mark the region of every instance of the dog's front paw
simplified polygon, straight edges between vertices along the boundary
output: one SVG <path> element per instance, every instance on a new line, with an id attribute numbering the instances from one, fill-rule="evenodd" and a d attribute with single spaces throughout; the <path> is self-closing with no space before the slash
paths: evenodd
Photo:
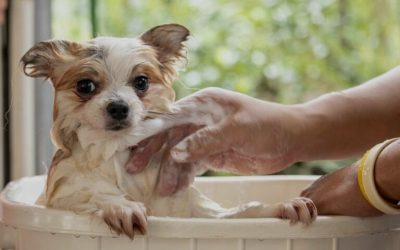
<path id="1" fill-rule="evenodd" d="M 127 202 L 122 205 L 120 204 L 108 204 L 103 207 L 101 216 L 111 229 L 115 231 L 116 233 L 121 234 L 121 233 L 126 234 L 129 238 L 133 239 L 135 229 L 140 230 L 141 234 L 145 234 L 147 229 L 147 222 L 146 209 L 143 203 L 137 202 Z"/>
<path id="2" fill-rule="evenodd" d="M 279 217 L 283 219 L 289 219 L 291 224 L 295 224 L 300 221 L 300 222 L 306 225 L 312 223 L 316 219 L 317 215 L 317 209 L 315 205 L 312 200 L 304 197 L 299 197 L 286 202 L 279 205 Z"/>

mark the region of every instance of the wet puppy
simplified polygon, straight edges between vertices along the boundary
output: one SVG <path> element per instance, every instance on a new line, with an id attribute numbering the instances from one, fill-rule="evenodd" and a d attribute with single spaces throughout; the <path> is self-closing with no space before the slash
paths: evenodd
<path id="1" fill-rule="evenodd" d="M 133 237 L 135 228 L 145 234 L 147 225 L 146 215 L 163 216 L 220 218 L 259 217 L 276 217 L 309 223 L 315 219 L 316 211 L 312 201 L 305 198 L 299 198 L 285 203 L 270 205 L 254 202 L 226 209 L 204 196 L 192 186 L 171 197 L 160 197 L 155 190 L 161 155 L 156 155 L 143 173 L 134 176 L 127 174 L 123 167 L 130 155 L 130 147 L 139 142 L 152 126 L 145 122 L 153 113 L 169 113 L 175 97 L 171 82 L 177 77 L 177 68 L 185 59 L 185 43 L 190 32 L 185 27 L 175 24 L 156 26 L 137 38 L 123 38 L 101 37 L 82 43 L 59 40 L 52 40 L 38 43 L 23 56 L 22 61 L 25 74 L 32 77 L 42 77 L 50 79 L 55 89 L 54 110 L 54 124 L 52 130 L 52 139 L 58 149 L 54 156 L 47 178 L 46 188 L 37 203 L 48 207 L 69 210 L 79 214 L 87 214 L 101 217 L 114 231 Z"/>

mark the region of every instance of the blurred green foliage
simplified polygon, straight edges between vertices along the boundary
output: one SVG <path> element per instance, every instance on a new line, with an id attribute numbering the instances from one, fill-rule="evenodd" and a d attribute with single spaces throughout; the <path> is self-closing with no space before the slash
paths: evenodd
<path id="1" fill-rule="evenodd" d="M 181 80 L 175 84 L 178 98 L 208 86 L 218 86 L 248 94 L 259 98 L 288 104 L 306 101 L 319 95 L 331 91 L 336 91 L 359 84 L 396 66 L 400 58 L 400 0 L 305 0 L 301 1 L 291 0 L 186 0 L 97 0 L 95 5 L 97 16 L 96 22 L 99 35 L 133 37 L 154 26 L 165 23 L 181 23 L 192 31 L 192 38 L 188 43 L 189 48 L 187 70 L 181 73 Z M 53 37 L 77 40 L 91 39 L 92 29 L 90 11 L 90 0 L 80 1 L 53 0 Z M 287 170 L 288 173 L 321 173 L 328 172 L 344 164 L 343 162 L 312 162 L 298 164 Z"/>

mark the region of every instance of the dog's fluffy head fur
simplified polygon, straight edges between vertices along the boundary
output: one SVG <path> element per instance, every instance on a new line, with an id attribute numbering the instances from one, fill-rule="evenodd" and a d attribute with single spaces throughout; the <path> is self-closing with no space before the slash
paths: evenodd
<path id="1" fill-rule="evenodd" d="M 101 37 L 82 43 L 59 40 L 52 40 L 38 43 L 25 54 L 21 60 L 25 74 L 32 77 L 42 77 L 50 79 L 55 89 L 54 112 L 54 123 L 52 131 L 53 141 L 65 156 L 69 154 L 74 139 L 78 136 L 75 132 L 79 129 L 83 129 L 95 139 L 106 137 L 123 137 L 130 133 L 140 133 L 136 128 L 139 123 L 154 112 L 167 112 L 174 98 L 174 92 L 172 88 L 172 82 L 177 76 L 177 65 L 181 65 L 185 60 L 185 50 L 184 43 L 190 33 L 185 27 L 175 24 L 168 24 L 155 27 L 136 38 L 121 38 Z M 109 109 L 111 103 L 123 103 L 125 116 L 121 119 L 115 119 Z"/>

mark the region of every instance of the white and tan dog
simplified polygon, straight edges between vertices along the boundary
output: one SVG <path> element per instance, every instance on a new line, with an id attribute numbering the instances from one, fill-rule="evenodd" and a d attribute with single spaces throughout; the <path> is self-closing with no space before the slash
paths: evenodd
<path id="1" fill-rule="evenodd" d="M 135 227 L 145 234 L 147 225 L 147 214 L 157 216 L 220 218 L 257 217 L 272 217 L 287 218 L 294 222 L 300 221 L 307 224 L 316 218 L 316 210 L 311 200 L 301 197 L 285 203 L 270 205 L 253 202 L 228 209 L 224 208 L 201 194 L 192 186 L 170 197 L 162 197 L 157 194 L 155 187 L 159 171 L 160 155 L 156 155 L 144 172 L 134 176 L 127 174 L 123 166 L 130 156 L 130 147 L 140 141 L 150 128 L 146 120 L 151 113 L 169 113 L 174 102 L 173 80 L 177 77 L 176 66 L 186 59 L 184 43 L 190 33 L 185 27 L 175 24 L 156 26 L 139 37 L 134 39 L 103 37 L 94 39 L 83 43 L 55 40 L 38 43 L 23 56 L 22 61 L 24 71 L 28 76 L 50 78 L 55 90 L 54 111 L 54 124 L 52 130 L 52 139 L 58 149 L 54 157 L 48 173 L 46 189 L 37 202 L 48 207 L 74 211 L 79 214 L 86 214 L 101 217 L 114 231 L 133 237 Z"/>

